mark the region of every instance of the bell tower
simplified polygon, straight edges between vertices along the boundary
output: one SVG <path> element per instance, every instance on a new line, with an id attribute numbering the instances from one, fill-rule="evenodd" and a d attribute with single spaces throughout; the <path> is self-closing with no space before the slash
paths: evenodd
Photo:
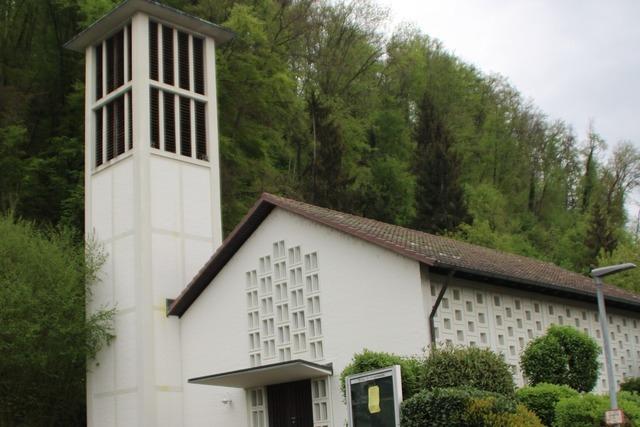
<path id="1" fill-rule="evenodd" d="M 181 373 L 179 319 L 166 317 L 166 300 L 177 296 L 222 241 L 221 222 L 215 60 L 215 48 L 232 37 L 230 31 L 151 0 L 127 0 L 71 40 L 65 47 L 85 53 L 85 210 L 86 236 L 99 240 L 107 257 L 88 309 L 116 307 L 114 323 L 116 339 L 90 364 L 87 376 L 88 426 L 182 426 L 183 381 Z"/>

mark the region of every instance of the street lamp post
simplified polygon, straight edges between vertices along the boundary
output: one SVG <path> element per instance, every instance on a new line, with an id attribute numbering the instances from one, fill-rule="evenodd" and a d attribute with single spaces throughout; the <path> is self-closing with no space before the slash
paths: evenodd
<path id="1" fill-rule="evenodd" d="M 612 360 L 612 356 L 605 304 L 602 287 L 602 277 L 630 269 L 637 267 L 632 263 L 626 263 L 617 265 L 609 266 L 593 269 L 590 273 L 596 284 L 597 295 L 599 314 L 599 319 L 603 336 L 603 342 L 605 357 L 605 361 L 608 380 L 610 401 L 611 409 L 614 410 L 618 409 L 617 405 L 616 384 L 613 371 Z"/>

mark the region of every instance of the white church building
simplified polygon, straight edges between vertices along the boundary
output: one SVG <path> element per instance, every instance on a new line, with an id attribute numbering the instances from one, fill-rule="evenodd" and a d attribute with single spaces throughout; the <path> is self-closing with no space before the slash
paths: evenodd
<path id="1" fill-rule="evenodd" d="M 512 367 L 517 384 L 524 384 L 518 365 L 520 351 L 553 324 L 571 325 L 601 341 L 594 287 L 589 278 L 546 263 L 267 194 L 262 196 L 232 233 L 222 242 L 215 62 L 215 48 L 233 38 L 231 31 L 150 0 L 127 0 L 70 41 L 66 47 L 86 54 L 85 154 L 86 234 L 100 241 L 108 256 L 88 310 L 115 306 L 115 340 L 90 364 L 87 381 L 88 425 L 97 426 L 343 427 L 346 423 L 346 407 L 339 388 L 339 374 L 355 354 L 365 348 L 405 355 L 422 354 L 433 342 L 489 348 L 501 354 Z M 616 380 L 640 374 L 640 296 L 605 285 Z M 595 391 L 606 391 L 608 381 L 603 371 Z"/>

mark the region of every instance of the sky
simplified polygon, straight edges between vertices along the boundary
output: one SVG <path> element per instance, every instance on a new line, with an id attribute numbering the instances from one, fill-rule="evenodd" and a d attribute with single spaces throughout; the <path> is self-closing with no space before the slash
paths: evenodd
<path id="1" fill-rule="evenodd" d="M 640 148 L 640 1 L 636 0 L 411 0 L 379 0 L 378 3 L 390 9 L 393 23 L 391 28 L 403 23 L 412 23 L 429 35 L 442 41 L 446 48 L 486 73 L 498 73 L 506 77 L 526 98 L 530 99 L 552 119 L 561 119 L 573 126 L 581 142 L 585 139 L 589 120 L 593 119 L 595 128 L 611 149 L 619 140 L 630 140 Z M 640 191 L 635 192 L 628 204 L 629 214 L 635 217 L 640 207 Z"/>

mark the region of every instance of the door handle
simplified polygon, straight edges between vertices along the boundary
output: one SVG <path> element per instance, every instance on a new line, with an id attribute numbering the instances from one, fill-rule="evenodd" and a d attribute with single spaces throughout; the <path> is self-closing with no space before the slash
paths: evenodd
<path id="1" fill-rule="evenodd" d="M 289 419 L 291 419 L 291 424 L 292 426 L 296 425 L 296 418 L 297 417 L 293 416 Z"/>

